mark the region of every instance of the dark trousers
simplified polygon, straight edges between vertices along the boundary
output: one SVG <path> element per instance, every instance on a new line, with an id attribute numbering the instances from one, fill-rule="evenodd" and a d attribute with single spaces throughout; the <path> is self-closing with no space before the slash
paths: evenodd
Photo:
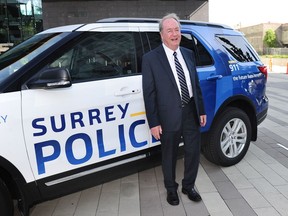
<path id="1" fill-rule="evenodd" d="M 183 137 L 184 145 L 184 177 L 182 181 L 182 187 L 189 189 L 193 188 L 195 183 L 198 171 L 200 156 L 200 128 L 196 112 L 194 101 L 192 100 L 189 104 L 182 108 L 182 126 L 180 130 L 175 132 L 171 132 L 163 131 L 161 138 L 162 160 L 162 168 L 164 179 L 164 184 L 167 191 L 177 191 L 178 185 L 175 179 L 175 174 L 177 158 L 179 144 L 181 140 L 181 136 Z"/>

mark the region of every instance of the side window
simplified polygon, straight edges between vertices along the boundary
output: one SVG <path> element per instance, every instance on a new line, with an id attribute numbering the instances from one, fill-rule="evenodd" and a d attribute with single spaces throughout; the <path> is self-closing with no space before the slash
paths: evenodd
<path id="1" fill-rule="evenodd" d="M 201 44 L 202 43 L 190 34 L 188 34 L 182 33 L 181 46 L 185 47 L 194 51 L 196 60 L 196 64 L 197 66 L 201 66 L 212 65 L 213 63 L 212 57 L 211 56 L 204 46 Z M 162 43 L 160 35 L 158 32 L 147 32 L 147 35 L 149 43 L 150 49 L 153 49 L 157 47 Z"/>
<path id="2" fill-rule="evenodd" d="M 151 50 L 156 48 L 157 47 L 162 44 L 161 37 L 159 32 L 147 32 L 148 42 L 149 40 L 149 45 Z"/>
<path id="3" fill-rule="evenodd" d="M 181 42 L 181 46 L 185 47 L 194 51 L 196 60 L 196 66 L 205 66 L 212 65 L 213 63 L 212 57 L 200 41 L 198 40 L 190 34 L 187 34 L 183 33 L 182 36 Z"/>
<path id="4" fill-rule="evenodd" d="M 64 54 L 49 65 L 50 68 L 59 67 L 66 68 L 70 71 L 71 77 L 74 82 L 79 82 L 88 80 L 92 80 L 110 78 L 131 74 L 136 72 L 136 52 L 132 33 L 128 32 L 91 32 L 71 49 Z"/>
<path id="5" fill-rule="evenodd" d="M 223 35 L 220 35 L 216 36 L 217 41 L 232 55 L 237 61 L 242 62 L 246 62 L 257 61 L 259 60 L 254 50 L 245 40 L 242 36 L 233 36 Z"/>

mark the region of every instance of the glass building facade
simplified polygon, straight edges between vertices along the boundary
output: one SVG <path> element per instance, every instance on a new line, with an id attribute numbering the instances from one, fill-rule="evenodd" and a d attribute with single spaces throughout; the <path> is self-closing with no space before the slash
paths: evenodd
<path id="1" fill-rule="evenodd" d="M 42 7 L 42 0 L 0 0 L 0 43 L 11 43 L 16 44 L 21 42 L 30 37 L 36 33 L 43 30 Z"/>

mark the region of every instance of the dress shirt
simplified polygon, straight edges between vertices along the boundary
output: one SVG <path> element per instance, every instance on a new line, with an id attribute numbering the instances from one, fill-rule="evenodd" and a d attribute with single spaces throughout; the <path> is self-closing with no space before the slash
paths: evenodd
<path id="1" fill-rule="evenodd" d="M 175 79 L 177 84 L 178 89 L 181 96 L 181 89 L 177 73 L 175 64 L 174 55 L 173 56 L 174 51 L 167 47 L 163 42 L 163 46 L 167 57 L 171 68 Z M 191 81 L 189 72 L 179 47 L 175 51 L 177 53 L 177 57 L 182 67 L 184 72 L 187 85 L 189 93 L 190 98 L 193 97 Z"/>

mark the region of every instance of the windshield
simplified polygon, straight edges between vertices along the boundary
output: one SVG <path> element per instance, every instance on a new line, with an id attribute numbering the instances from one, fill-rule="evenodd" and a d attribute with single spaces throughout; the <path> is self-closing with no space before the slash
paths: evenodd
<path id="1" fill-rule="evenodd" d="M 17 71 L 26 64 L 33 60 L 37 56 L 56 43 L 66 36 L 66 35 L 70 33 L 55 33 L 51 34 L 38 34 L 9 50 L 0 56 L 0 83 L 9 76 Z"/>

